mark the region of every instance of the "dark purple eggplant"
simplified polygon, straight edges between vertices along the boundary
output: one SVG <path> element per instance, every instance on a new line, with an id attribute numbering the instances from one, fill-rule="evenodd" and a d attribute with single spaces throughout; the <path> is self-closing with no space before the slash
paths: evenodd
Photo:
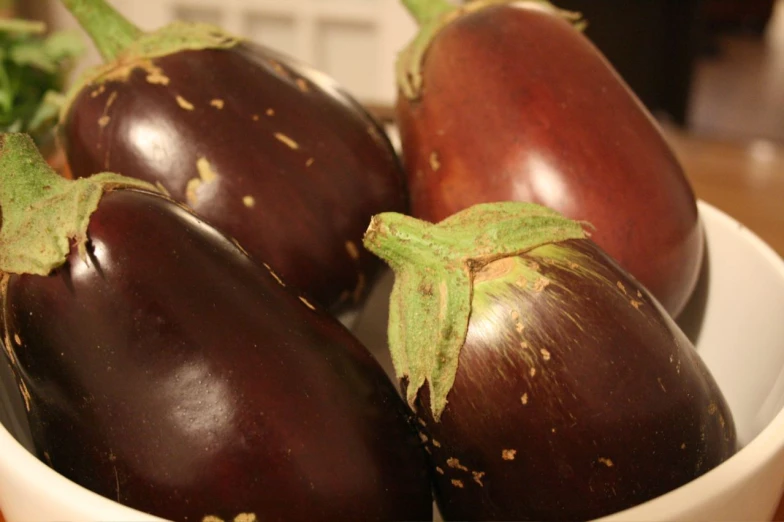
<path id="1" fill-rule="evenodd" d="M 457 8 L 444 0 L 403 0 L 423 25 L 419 36 L 401 56 L 398 73 L 400 89 L 396 109 L 411 200 L 412 215 L 434 223 L 476 203 L 512 200 L 539 203 L 574 219 L 591 221 L 595 228 L 592 239 L 651 291 L 673 318 L 682 311 L 696 285 L 703 256 L 703 234 L 692 189 L 680 165 L 652 117 L 595 46 L 576 28 L 582 21 L 544 1 L 478 0 Z"/>
<path id="2" fill-rule="evenodd" d="M 4 135 L 0 144 L 0 203 L 4 219 L 0 233 L 0 337 L 17 376 L 38 455 L 59 473 L 99 494 L 145 512 L 175 520 L 240 520 L 319 520 L 380 520 L 431 519 L 432 501 L 426 458 L 406 405 L 371 354 L 332 316 L 285 286 L 279 276 L 251 260 L 240 247 L 183 206 L 151 190 L 150 185 L 109 174 L 71 181 L 56 176 L 37 154 L 32 141 L 21 135 Z"/>
<path id="3" fill-rule="evenodd" d="M 446 520 L 588 520 L 629 508 L 685 484 L 723 462 L 736 452 L 737 441 L 732 415 L 719 388 L 692 345 L 657 301 L 586 235 L 581 224 L 535 204 L 509 202 L 475 205 L 435 225 L 395 213 L 375 216 L 365 236 L 366 246 L 386 260 L 396 273 L 390 303 L 389 342 L 393 363 L 410 405 L 416 409 L 436 479 L 435 494 Z"/>
<path id="4" fill-rule="evenodd" d="M 336 313 L 360 302 L 381 264 L 362 247 L 361 238 L 372 214 L 384 211 L 406 211 L 406 196 L 401 165 L 381 126 L 342 88 L 323 73 L 271 50 L 200 24 L 175 23 L 151 34 L 143 34 L 102 0 L 63 0 L 92 36 L 106 62 L 75 87 L 61 116 L 61 137 L 71 171 L 76 178 L 110 170 L 155 183 L 177 200 L 185 203 L 216 228 L 237 239 L 252 256 L 270 264 L 288 282 Z"/>

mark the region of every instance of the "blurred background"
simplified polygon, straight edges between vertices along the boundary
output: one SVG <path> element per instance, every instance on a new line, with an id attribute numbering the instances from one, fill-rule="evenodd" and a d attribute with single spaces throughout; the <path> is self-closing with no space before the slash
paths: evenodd
<path id="1" fill-rule="evenodd" d="M 642 100 L 661 122 L 701 135 L 724 139 L 784 141 L 784 0 L 560 0 L 557 6 L 582 12 L 589 22 L 586 33 L 601 49 Z M 416 26 L 396 0 L 110 0 L 113 5 L 143 29 L 155 28 L 176 18 L 210 22 L 311 63 L 336 78 L 356 96 L 383 116 L 394 101 L 393 63 L 397 52 L 413 36 Z M 51 30 L 77 27 L 74 21 L 56 0 L 0 0 L 0 9 L 8 14 L 45 21 Z M 99 61 L 90 43 L 76 65 L 76 72 Z"/>

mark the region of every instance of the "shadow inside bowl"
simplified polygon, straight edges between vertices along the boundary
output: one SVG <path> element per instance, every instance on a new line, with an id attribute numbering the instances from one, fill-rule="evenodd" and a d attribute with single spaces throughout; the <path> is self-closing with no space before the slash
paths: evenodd
<path id="1" fill-rule="evenodd" d="M 360 313 L 351 329 L 353 333 L 370 352 L 379 363 L 393 382 L 397 383 L 392 362 L 387 343 L 387 334 L 389 310 L 389 301 L 394 281 L 394 273 L 386 267 L 369 293 L 364 309 Z M 395 386 L 399 390 L 399 386 Z"/>
<path id="2" fill-rule="evenodd" d="M 0 365 L 0 422 L 16 440 L 20 442 L 29 452 L 34 453 L 31 433 L 25 410 L 23 398 L 17 387 L 14 374 L 7 356 L 2 355 Z M 2 347 L 2 341 L 0 341 L 0 347 Z"/>
<path id="3" fill-rule="evenodd" d="M 690 298 L 683 310 L 678 317 L 674 320 L 691 342 L 696 345 L 700 338 L 704 324 L 706 310 L 709 297 L 711 254 L 705 233 L 703 236 L 703 256 L 697 282 Z"/>

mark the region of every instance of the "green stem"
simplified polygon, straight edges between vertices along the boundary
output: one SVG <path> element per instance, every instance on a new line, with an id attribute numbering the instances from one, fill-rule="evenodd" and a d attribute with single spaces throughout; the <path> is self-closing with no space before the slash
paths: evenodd
<path id="1" fill-rule="evenodd" d="M 435 265 L 470 266 L 475 268 L 500 257 L 515 255 L 553 241 L 585 237 L 584 227 L 591 225 L 568 219 L 551 209 L 535 204 L 516 202 L 499 202 L 475 205 L 434 224 L 398 213 L 388 212 L 373 216 L 363 239 L 369 250 L 395 267 L 405 265 L 418 265 L 423 268 Z"/>
<path id="2" fill-rule="evenodd" d="M 104 0 L 62 0 L 63 3 L 90 36 L 105 62 L 115 60 L 119 54 L 128 47 L 141 35 L 142 31 L 130 22 Z"/>
<path id="3" fill-rule="evenodd" d="M 367 247 L 373 252 L 394 267 L 413 265 L 424 266 L 431 266 L 437 264 L 447 264 L 454 260 L 462 254 L 460 246 L 451 236 L 440 233 L 439 229 L 431 223 L 398 213 L 388 212 L 373 216 L 366 232 L 364 240 Z"/>
<path id="4" fill-rule="evenodd" d="M 425 25 L 440 17 L 444 13 L 455 9 L 455 6 L 450 3 L 446 0 L 402 0 L 403 4 L 420 26 Z"/>

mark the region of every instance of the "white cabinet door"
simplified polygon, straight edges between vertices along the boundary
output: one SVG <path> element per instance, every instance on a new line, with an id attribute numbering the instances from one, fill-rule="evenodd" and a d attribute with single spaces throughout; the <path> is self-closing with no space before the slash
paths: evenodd
<path id="1" fill-rule="evenodd" d="M 335 78 L 357 98 L 367 103 L 392 104 L 395 94 L 394 64 L 397 53 L 415 34 L 415 24 L 398 0 L 108 0 L 121 12 L 144 30 L 159 27 L 175 19 L 197 20 L 216 24 L 228 31 L 269 46 L 311 64 Z M 54 5 L 52 14 L 56 25 L 72 26 L 73 22 L 61 7 Z"/>

